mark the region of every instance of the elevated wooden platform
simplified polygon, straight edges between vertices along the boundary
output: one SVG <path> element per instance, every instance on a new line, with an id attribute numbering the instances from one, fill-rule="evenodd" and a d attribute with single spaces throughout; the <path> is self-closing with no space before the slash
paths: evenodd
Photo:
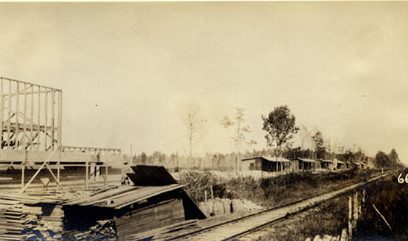
<path id="1" fill-rule="evenodd" d="M 57 186 L 58 188 L 74 181 L 80 181 L 79 185 L 86 187 L 92 184 L 103 185 L 107 185 L 113 181 L 118 185 L 118 176 L 120 176 L 123 165 L 121 153 L 120 149 L 81 147 L 63 146 L 54 151 L 30 151 L 8 150 L 0 150 L 0 188 L 13 188 L 20 187 L 23 193 L 29 186 L 34 187 L 42 186 L 46 188 L 50 186 Z M 115 180 L 108 180 L 110 175 Z"/>
<path id="2" fill-rule="evenodd" d="M 62 146 L 62 90 L 8 78 L 0 77 L 0 189 L 4 184 L 10 186 L 20 184 L 22 193 L 31 185 L 55 185 L 61 187 L 61 182 L 84 179 L 87 187 L 90 180 L 102 178 L 104 183 L 108 183 L 108 172 L 116 172 L 122 168 L 122 158 L 120 149 L 85 147 Z"/>
<path id="3" fill-rule="evenodd" d="M 104 152 L 98 152 L 94 153 L 90 152 L 62 151 L 49 152 L 43 151 L 14 151 L 0 150 L 0 166 L 6 166 L 21 165 L 21 163 L 32 164 L 43 163 L 48 157 L 49 163 L 56 163 L 58 162 L 68 164 L 73 164 L 77 163 L 83 165 L 87 162 L 90 163 L 102 163 L 106 164 L 110 166 L 122 166 L 122 158 L 119 150 L 118 154 L 114 153 L 112 154 Z"/>

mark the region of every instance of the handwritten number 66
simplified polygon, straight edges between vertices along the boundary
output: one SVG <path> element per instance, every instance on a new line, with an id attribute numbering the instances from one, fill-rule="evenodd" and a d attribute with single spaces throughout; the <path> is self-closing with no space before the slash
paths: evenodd
<path id="1" fill-rule="evenodd" d="M 402 173 L 399 174 L 397 180 L 398 178 L 398 183 L 402 184 L 403 183 L 408 183 L 408 172 L 405 176 L 405 180 L 402 176 Z"/>

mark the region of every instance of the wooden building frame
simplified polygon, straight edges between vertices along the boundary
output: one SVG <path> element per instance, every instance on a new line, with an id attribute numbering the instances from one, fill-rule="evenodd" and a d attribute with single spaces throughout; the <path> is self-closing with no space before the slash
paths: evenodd
<path id="1" fill-rule="evenodd" d="M 62 90 L 7 78 L 0 77 L 0 119 L 1 149 L 4 150 L 51 151 L 56 150 L 62 139 Z"/>
<path id="2" fill-rule="evenodd" d="M 83 147 L 62 146 L 62 90 L 57 89 L 8 78 L 0 77 L 0 166 L 11 168 L 21 168 L 21 192 L 25 191 L 42 170 L 48 170 L 59 188 L 60 186 L 60 170 L 64 167 L 85 167 L 85 185 L 87 188 L 89 181 L 92 167 L 98 168 L 100 174 L 104 168 L 104 177 L 106 186 L 108 175 L 108 161 L 114 162 L 122 158 L 120 149 Z M 34 175 L 26 183 L 25 170 L 29 167 L 36 169 Z"/>

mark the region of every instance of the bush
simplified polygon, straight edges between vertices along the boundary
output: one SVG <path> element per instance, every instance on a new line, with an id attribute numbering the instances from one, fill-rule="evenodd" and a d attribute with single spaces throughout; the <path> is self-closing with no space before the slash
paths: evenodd
<path id="1" fill-rule="evenodd" d="M 208 197 L 209 197 L 211 191 L 211 187 L 213 187 L 214 194 L 223 194 L 224 190 L 218 182 L 216 176 L 207 171 L 206 172 L 194 171 L 189 171 L 187 172 L 182 172 L 180 175 L 180 184 L 185 185 L 185 189 L 189 195 L 193 200 L 193 201 L 197 203 L 204 200 L 205 196 L 204 192 L 207 191 Z"/>

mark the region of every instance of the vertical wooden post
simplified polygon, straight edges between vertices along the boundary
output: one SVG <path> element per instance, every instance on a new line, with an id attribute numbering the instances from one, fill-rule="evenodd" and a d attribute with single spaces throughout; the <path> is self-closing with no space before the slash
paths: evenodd
<path id="1" fill-rule="evenodd" d="M 45 120 L 44 121 L 44 139 L 45 151 L 48 151 L 48 145 L 47 141 L 48 137 L 48 122 L 47 124 L 48 120 L 48 90 L 49 89 L 45 88 L 45 95 L 44 106 L 45 110 L 44 115 Z"/>
<path id="2" fill-rule="evenodd" d="M 86 169 L 85 182 L 85 186 L 87 189 L 88 185 L 88 180 L 89 171 L 88 167 L 89 169 L 88 165 L 88 161 L 86 161 Z"/>
<path id="3" fill-rule="evenodd" d="M 25 183 L 25 165 L 23 162 L 22 167 L 22 171 L 21 175 L 22 173 L 21 182 L 21 187 L 23 190 Z"/>
<path id="4" fill-rule="evenodd" d="M 16 82 L 17 87 L 16 88 L 16 108 L 15 112 L 16 126 L 14 138 L 15 142 L 14 143 L 14 149 L 17 149 L 19 146 L 19 128 L 20 130 L 19 123 L 19 105 L 20 93 L 20 89 L 19 82 Z"/>
<path id="5" fill-rule="evenodd" d="M 41 117 L 41 88 L 42 87 L 38 86 L 38 101 L 37 120 L 37 135 L 36 139 L 39 140 L 36 142 L 38 142 L 36 146 L 37 152 L 40 148 L 40 142 L 41 140 L 40 135 Z"/>
<path id="6" fill-rule="evenodd" d="M 60 156 L 60 152 L 58 156 L 57 169 L 57 178 L 58 182 L 57 185 L 59 189 L 60 186 L 60 182 L 61 184 L 60 177 L 60 158 L 61 160 Z"/>
<path id="7" fill-rule="evenodd" d="M 27 142 L 28 133 L 27 132 L 27 85 L 28 84 L 24 83 L 24 88 L 23 92 L 24 98 L 23 97 L 24 102 L 23 111 L 23 125 L 24 129 L 22 138 L 23 144 L 23 149 L 26 150 Z"/>
<path id="8" fill-rule="evenodd" d="M 59 145 L 61 146 L 62 144 L 62 112 L 62 91 L 58 91 L 58 125 L 58 134 L 57 132 L 58 137 L 57 137 Z"/>
<path id="9" fill-rule="evenodd" d="M 35 86 L 31 85 L 31 110 L 30 131 L 30 150 L 34 149 L 33 148 L 33 142 L 34 136 L 33 132 L 34 126 L 34 119 L 33 121 L 34 115 L 34 87 Z"/>
<path id="10" fill-rule="evenodd" d="M 0 77 L 0 149 L 4 148 L 3 147 L 3 130 L 4 112 L 4 99 L 3 82 L 4 82 L 2 77 Z"/>
<path id="11" fill-rule="evenodd" d="M 10 149 L 11 133 L 11 124 L 12 108 L 11 104 L 12 96 L 11 97 L 12 89 L 12 83 L 13 82 L 9 81 L 9 86 L 8 91 L 9 89 L 8 96 L 8 119 L 7 123 L 8 127 L 7 132 L 7 149 Z"/>
<path id="12" fill-rule="evenodd" d="M 353 201 L 352 196 L 348 196 L 348 232 L 350 240 L 351 240 L 352 234 L 352 207 L 353 209 L 352 201 L 352 199 Z"/>
<path id="13" fill-rule="evenodd" d="M 105 178 L 104 183 L 105 181 L 104 185 L 107 186 L 108 180 L 108 167 L 109 166 L 105 165 Z"/>
<path id="14" fill-rule="evenodd" d="M 204 190 L 205 203 L 206 201 L 207 203 L 207 190 Z"/>
<path id="15" fill-rule="evenodd" d="M 211 194 L 211 199 L 214 200 L 213 186 L 211 184 L 211 190 L 210 188 Z"/>
<path id="16" fill-rule="evenodd" d="M 51 103 L 51 149 L 54 150 L 55 144 L 55 90 L 52 90 L 51 97 L 52 98 Z"/>

